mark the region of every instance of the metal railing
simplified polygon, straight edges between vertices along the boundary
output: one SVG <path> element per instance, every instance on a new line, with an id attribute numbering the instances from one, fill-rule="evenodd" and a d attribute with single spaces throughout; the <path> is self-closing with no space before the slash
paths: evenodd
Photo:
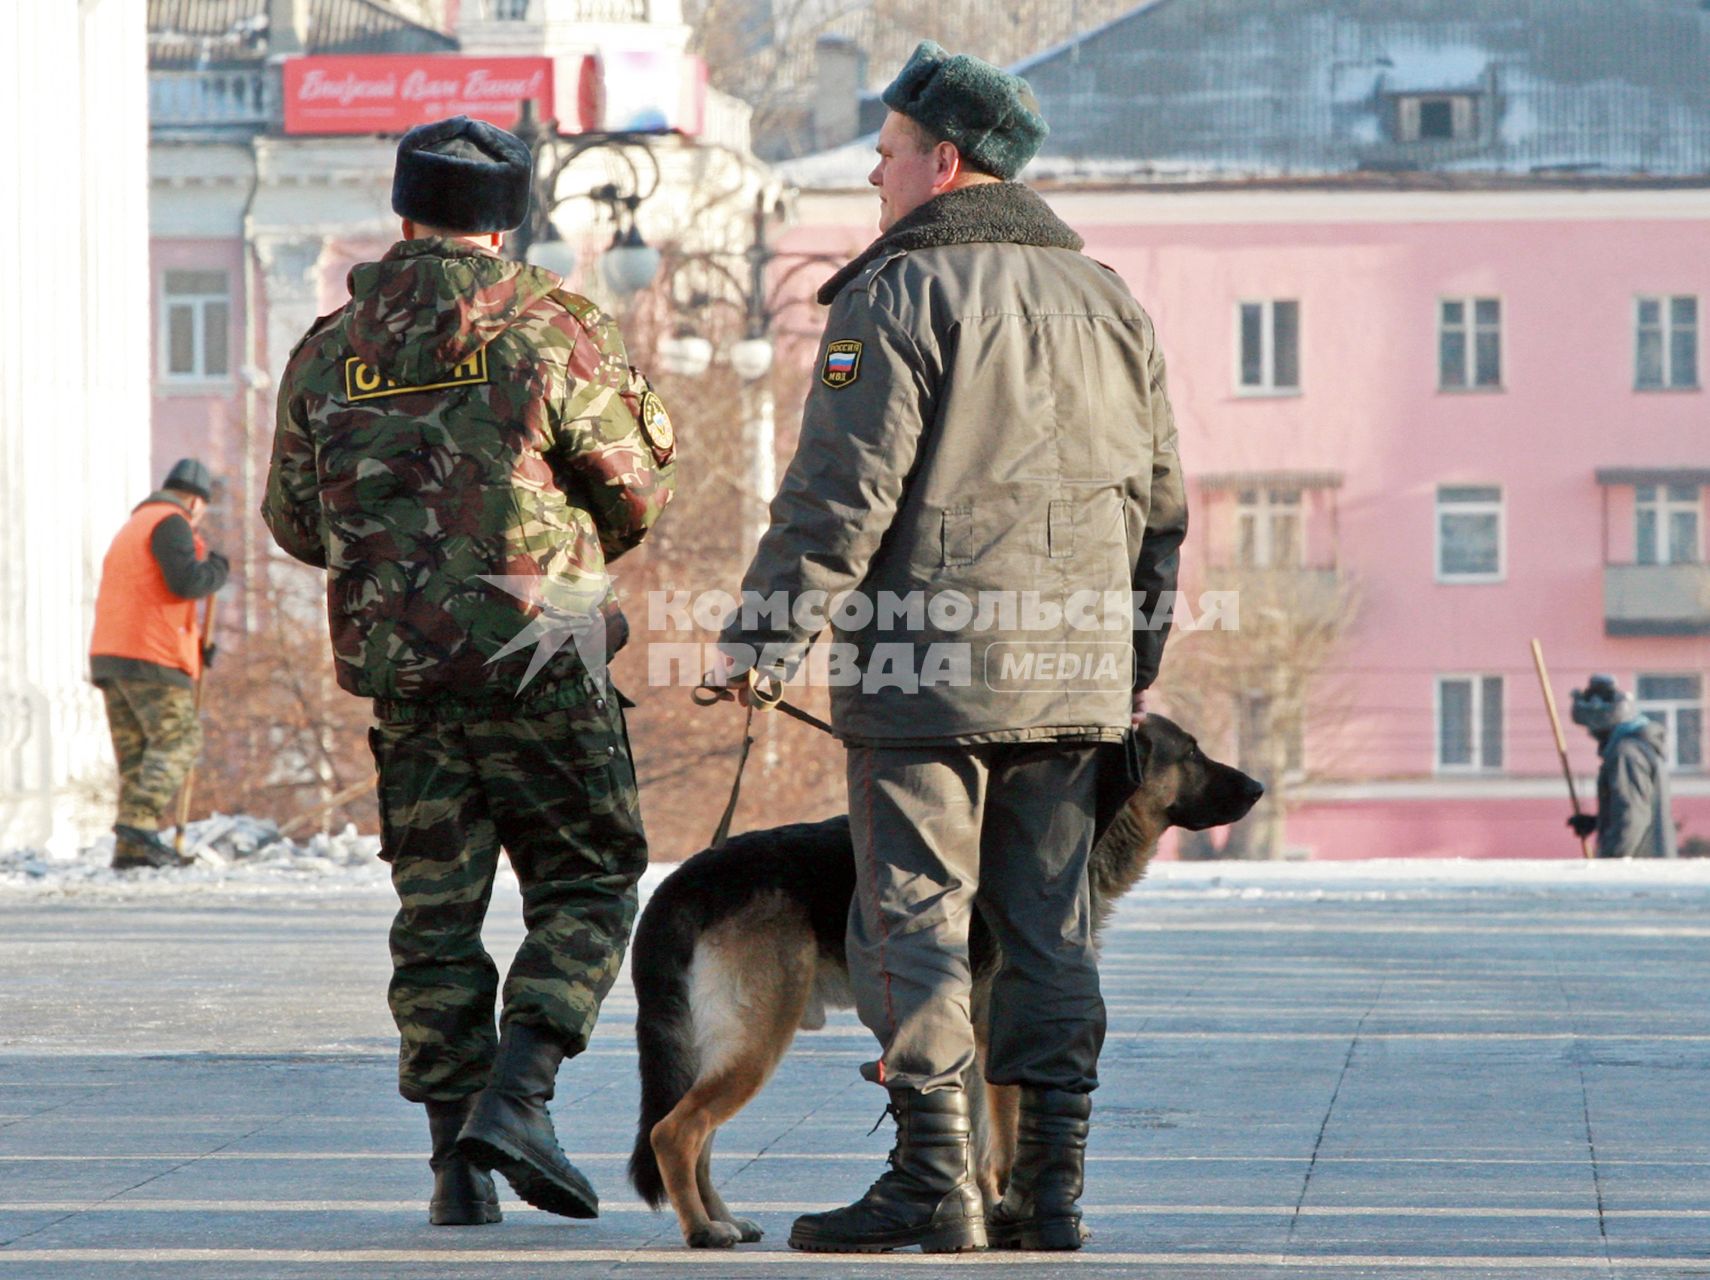
<path id="1" fill-rule="evenodd" d="M 238 69 L 149 72 L 149 121 L 152 127 L 193 127 L 269 126 L 281 119 L 281 95 L 277 73 L 265 68 L 244 68 Z"/>
<path id="2" fill-rule="evenodd" d="M 645 23 L 650 21 L 650 0 L 577 0 L 573 5 L 565 6 L 570 12 L 554 14 L 572 21 L 595 23 Z M 491 21 L 514 21 L 518 22 L 541 21 L 545 17 L 543 0 L 477 0 L 476 9 L 480 18 Z"/>

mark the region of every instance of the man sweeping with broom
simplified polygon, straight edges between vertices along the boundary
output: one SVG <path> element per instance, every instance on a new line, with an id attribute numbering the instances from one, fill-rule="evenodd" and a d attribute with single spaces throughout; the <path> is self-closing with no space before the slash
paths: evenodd
<path id="1" fill-rule="evenodd" d="M 1581 839 L 1595 835 L 1597 858 L 1676 857 L 1676 836 L 1671 811 L 1664 727 L 1642 714 L 1631 696 L 1609 675 L 1592 675 L 1585 689 L 1573 691 L 1572 721 L 1586 728 L 1598 745 L 1600 765 L 1597 783 L 1598 809 L 1595 814 L 1574 814 L 1567 823 Z"/>
<path id="2" fill-rule="evenodd" d="M 163 817 L 194 763 L 203 742 L 194 693 L 213 645 L 198 623 L 196 601 L 219 591 L 230 572 L 226 557 L 208 550 L 197 530 L 212 498 L 212 476 L 198 459 L 182 459 L 171 470 L 160 488 L 139 505 L 115 538 L 104 560 L 90 651 L 91 679 L 103 692 L 120 778 L 113 868 L 179 867 L 191 862 L 159 837 Z"/>

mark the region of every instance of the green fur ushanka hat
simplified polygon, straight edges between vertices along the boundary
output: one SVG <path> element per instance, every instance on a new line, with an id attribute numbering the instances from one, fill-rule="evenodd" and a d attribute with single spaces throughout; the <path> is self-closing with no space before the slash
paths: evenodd
<path id="1" fill-rule="evenodd" d="M 1028 82 L 978 58 L 963 54 L 951 55 L 931 40 L 921 42 L 905 66 L 880 97 L 886 106 L 916 122 L 935 138 L 952 143 L 976 167 L 1009 181 L 1033 158 L 1049 131 Z"/>

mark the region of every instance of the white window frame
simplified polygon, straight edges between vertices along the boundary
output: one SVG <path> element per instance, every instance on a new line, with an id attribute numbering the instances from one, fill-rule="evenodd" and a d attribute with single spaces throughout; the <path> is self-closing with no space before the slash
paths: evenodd
<path id="1" fill-rule="evenodd" d="M 1278 486 L 1254 486 L 1251 490 L 1243 489 L 1235 491 L 1235 521 L 1234 560 L 1237 568 L 1299 570 L 1306 562 L 1306 506 L 1303 490 Z M 1292 516 L 1295 523 L 1295 563 L 1277 564 L 1275 543 L 1276 521 L 1280 516 Z M 1249 518 L 1254 522 L 1253 559 L 1250 564 L 1242 558 L 1242 523 Z M 1243 502 L 1243 494 L 1254 492 L 1256 500 L 1251 503 Z M 1288 495 L 1293 501 L 1277 499 L 1279 494 Z"/>
<path id="2" fill-rule="evenodd" d="M 217 385 L 232 381 L 232 358 L 234 354 L 230 328 L 233 310 L 230 272 L 222 267 L 172 267 L 162 271 L 159 280 L 159 377 L 163 382 L 175 385 Z M 172 354 L 171 343 L 172 308 L 190 307 L 192 315 L 192 370 L 175 372 L 171 367 Z M 227 368 L 221 372 L 207 372 L 207 337 L 209 332 L 208 307 L 221 303 L 226 309 L 226 340 Z M 218 271 L 227 282 L 223 293 L 171 293 L 167 286 L 168 277 L 175 273 L 210 273 Z"/>
<path id="3" fill-rule="evenodd" d="M 1304 309 L 1299 298 L 1242 298 L 1237 300 L 1234 310 L 1234 385 L 1238 395 L 1250 397 L 1284 397 L 1301 395 L 1304 378 Z M 1296 307 L 1295 342 L 1296 383 L 1287 385 L 1277 385 L 1275 366 L 1275 307 L 1280 302 L 1291 303 Z M 1250 306 L 1260 307 L 1260 384 L 1247 384 L 1243 381 L 1245 360 L 1243 321 L 1243 310 Z"/>
<path id="4" fill-rule="evenodd" d="M 1397 95 L 1395 101 L 1397 141 L 1412 143 L 1433 143 L 1462 142 L 1475 139 L 1478 135 L 1479 109 L 1478 95 L 1473 93 L 1440 92 L 1436 93 L 1412 93 Z M 1448 137 L 1425 137 L 1422 132 L 1423 109 L 1426 103 L 1448 103 L 1451 116 L 1451 131 Z"/>
<path id="5" fill-rule="evenodd" d="M 1495 776 L 1505 772 L 1508 756 L 1505 742 L 1508 725 L 1508 703 L 1505 677 L 1499 672 L 1455 672 L 1436 675 L 1433 685 L 1433 761 L 1435 772 L 1442 774 Z M 1466 764 L 1453 764 L 1444 762 L 1443 717 L 1443 688 L 1448 682 L 1468 682 L 1471 692 L 1469 723 L 1472 727 L 1471 762 Z M 1500 763 L 1493 765 L 1485 764 L 1484 713 L 1484 682 L 1491 679 L 1498 681 L 1502 690 L 1502 713 L 1497 746 Z"/>
<path id="6" fill-rule="evenodd" d="M 1700 391 L 1702 355 L 1699 344 L 1703 308 L 1697 294 L 1640 294 L 1634 300 L 1634 390 L 1640 392 Z M 1677 327 L 1673 319 L 1673 303 L 1686 298 L 1693 299 L 1695 310 L 1693 328 L 1695 353 L 1693 381 L 1676 383 L 1674 379 L 1673 356 L 1673 340 Z M 1655 384 L 1640 382 L 1639 345 L 1645 329 L 1653 327 L 1658 334 L 1661 360 L 1661 381 Z M 1654 326 L 1646 326 L 1641 319 L 1641 309 L 1645 303 L 1654 303 L 1658 309 L 1658 323 Z"/>
<path id="7" fill-rule="evenodd" d="M 1506 492 L 1504 486 L 1493 484 L 1439 484 L 1434 488 L 1433 537 L 1433 565 L 1436 582 L 1442 584 L 1483 584 L 1500 583 L 1506 580 Z M 1492 573 L 1445 573 L 1443 566 L 1443 517 L 1450 514 L 1485 515 L 1494 512 L 1497 520 L 1497 569 Z M 1498 494 L 1494 500 L 1454 501 L 1445 502 L 1442 496 L 1444 490 L 1459 488 L 1494 488 Z"/>
<path id="8" fill-rule="evenodd" d="M 1507 353 L 1504 338 L 1504 327 L 1507 311 L 1505 300 L 1501 295 L 1481 294 L 1477 295 L 1442 295 L 1435 302 L 1436 332 L 1435 366 L 1438 392 L 1454 394 L 1478 394 L 1499 393 L 1505 390 L 1507 378 Z M 1463 383 L 1451 384 L 1443 381 L 1442 350 L 1444 335 L 1452 327 L 1464 330 L 1465 338 L 1462 363 Z M 1497 353 L 1497 377 L 1495 382 L 1484 384 L 1476 383 L 1478 338 L 1480 333 L 1493 331 L 1496 335 Z M 1497 308 L 1497 319 L 1494 324 L 1481 324 L 1476 317 L 1479 302 L 1494 302 Z M 1460 303 L 1463 309 L 1463 320 L 1459 326 L 1452 326 L 1444 319 L 1443 310 L 1445 303 Z"/>
<path id="9" fill-rule="evenodd" d="M 1635 691 L 1635 702 L 1640 712 L 1662 720 L 1666 731 L 1667 764 L 1672 773 L 1700 773 L 1706 769 L 1705 734 L 1705 679 L 1703 673 L 1695 671 L 1647 671 L 1636 673 L 1632 687 Z M 1697 699 L 1643 699 L 1638 696 L 1639 681 L 1647 678 L 1690 678 L 1698 681 L 1699 695 Z M 1698 711 L 1700 723 L 1698 742 L 1699 762 L 1682 764 L 1680 760 L 1681 735 L 1679 729 L 1679 713 L 1683 710 Z"/>
<path id="10" fill-rule="evenodd" d="M 1704 526 L 1702 500 L 1703 486 L 1693 485 L 1694 497 L 1690 500 L 1669 497 L 1670 483 L 1634 485 L 1634 564 L 1657 566 L 1703 563 Z M 1695 538 L 1690 557 L 1683 560 L 1674 558 L 1672 552 L 1672 515 L 1688 512 L 1694 517 Z M 1640 560 L 1639 516 L 1647 510 L 1653 514 L 1655 522 L 1657 559 Z M 1651 488 L 1656 496 L 1648 502 L 1639 495 L 1642 488 Z"/>

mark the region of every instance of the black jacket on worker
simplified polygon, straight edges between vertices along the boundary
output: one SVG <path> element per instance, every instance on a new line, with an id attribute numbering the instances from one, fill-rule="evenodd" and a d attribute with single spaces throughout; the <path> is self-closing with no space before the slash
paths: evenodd
<path id="1" fill-rule="evenodd" d="M 1648 857 L 1671 858 L 1677 856 L 1676 837 L 1672 813 L 1664 726 L 1641 715 L 1619 724 L 1599 742 L 1600 766 L 1597 781 L 1598 804 L 1596 835 L 1598 857 Z"/>

